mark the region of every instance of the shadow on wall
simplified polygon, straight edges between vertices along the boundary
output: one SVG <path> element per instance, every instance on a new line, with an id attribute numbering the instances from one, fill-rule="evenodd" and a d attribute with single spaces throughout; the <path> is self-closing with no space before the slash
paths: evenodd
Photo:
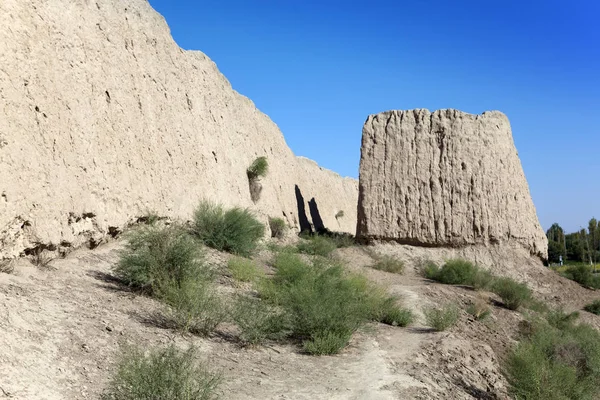
<path id="1" fill-rule="evenodd" d="M 317 203 L 314 197 L 308 202 L 311 217 L 314 227 L 315 231 L 319 233 L 326 232 L 327 230 L 324 225 L 323 221 L 320 215 Z"/>
<path id="2" fill-rule="evenodd" d="M 297 203 L 300 228 L 300 233 L 313 233 L 313 226 L 315 232 L 319 233 L 328 232 L 321 217 L 316 200 L 314 197 L 308 202 L 310 215 L 311 216 L 312 224 L 309 220 L 306 211 L 304 198 L 298 185 L 295 185 L 295 192 Z"/>
<path id="3" fill-rule="evenodd" d="M 312 227 L 308 219 L 306 212 L 304 199 L 298 185 L 295 185 L 295 194 L 297 202 L 298 213 L 298 217 L 300 226 L 300 233 L 307 232 L 312 233 Z"/>

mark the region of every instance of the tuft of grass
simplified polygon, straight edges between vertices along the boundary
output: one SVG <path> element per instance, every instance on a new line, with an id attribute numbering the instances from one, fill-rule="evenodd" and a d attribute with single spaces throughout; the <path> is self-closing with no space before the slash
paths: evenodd
<path id="1" fill-rule="evenodd" d="M 14 261 L 11 259 L 2 259 L 4 260 L 0 260 L 0 273 L 11 274 L 14 272 Z"/>
<path id="2" fill-rule="evenodd" d="M 300 253 L 311 255 L 317 255 L 321 256 L 326 257 L 330 256 L 331 254 L 337 247 L 336 243 L 330 238 L 325 236 L 319 235 L 312 235 L 314 236 L 309 236 L 302 242 L 298 243 L 297 248 Z"/>
<path id="3" fill-rule="evenodd" d="M 426 278 L 431 280 L 435 280 L 439 273 L 440 269 L 440 267 L 434 262 L 430 260 L 425 260 L 427 261 L 423 261 L 420 267 L 420 271 L 422 275 Z"/>
<path id="4" fill-rule="evenodd" d="M 438 332 L 447 330 L 448 329 L 456 324 L 459 318 L 460 313 L 459 309 L 456 305 L 448 304 L 441 307 L 433 307 L 425 309 L 424 313 L 427 325 L 431 327 Z"/>
<path id="5" fill-rule="evenodd" d="M 50 265 L 53 259 L 42 247 L 38 247 L 33 250 L 32 254 L 31 263 L 37 267 L 41 269 L 46 270 L 53 269 Z"/>
<path id="6" fill-rule="evenodd" d="M 491 315 L 491 308 L 489 304 L 483 298 L 478 298 L 467 308 L 467 312 L 473 316 L 476 320 L 480 321 L 485 319 Z"/>
<path id="7" fill-rule="evenodd" d="M 572 266 L 568 266 L 565 270 L 561 275 L 576 282 L 585 287 L 597 289 L 600 289 L 600 275 L 593 274 L 590 266 L 583 264 L 580 264 Z"/>
<path id="8" fill-rule="evenodd" d="M 303 343 L 305 351 L 316 355 L 337 353 L 346 345 L 354 332 L 369 321 L 380 321 L 401 326 L 409 323 L 411 319 L 409 313 L 395 305 L 395 300 L 386 295 L 384 291 L 368 282 L 364 277 L 346 273 L 340 264 L 324 258 L 315 258 L 308 264 L 297 254 L 282 252 L 275 255 L 273 263 L 276 273 L 272 279 L 264 279 L 258 287 L 261 298 L 273 307 L 280 309 L 287 320 L 282 326 L 286 326 L 289 331 L 288 336 Z"/>
<path id="9" fill-rule="evenodd" d="M 196 362 L 196 352 L 194 347 L 182 352 L 172 345 L 163 349 L 152 350 L 147 354 L 136 348 L 128 349 L 121 358 L 119 362 L 115 373 L 101 397 L 104 400 L 152 400 L 156 399 L 167 400 L 210 400 L 218 398 L 216 391 L 221 381 L 220 375 L 211 372 L 204 366 Z"/>
<path id="10" fill-rule="evenodd" d="M 474 289 L 479 290 L 483 290 L 488 289 L 492 287 L 496 278 L 490 271 L 481 268 L 477 268 L 475 273 L 471 280 L 470 284 Z"/>
<path id="11" fill-rule="evenodd" d="M 476 272 L 476 266 L 469 261 L 457 259 L 449 260 L 440 268 L 436 272 L 432 267 L 430 271 L 434 272 L 430 278 L 445 284 L 469 284 L 471 283 Z"/>
<path id="12" fill-rule="evenodd" d="M 240 330 L 240 341 L 245 344 L 250 345 L 254 345 L 261 344 L 268 340 L 275 340 L 283 338 L 287 336 L 289 323 L 285 315 L 279 310 L 260 299 L 243 296 L 239 296 L 236 300 L 233 310 L 232 318 Z"/>
<path id="13" fill-rule="evenodd" d="M 472 286 L 476 289 L 484 289 L 489 287 L 492 283 L 494 278 L 492 274 L 488 271 L 480 268 L 469 261 L 461 259 L 452 259 L 447 261 L 440 269 L 435 263 L 428 261 L 422 269 L 423 275 L 427 278 L 446 284 L 457 285 L 467 285 Z"/>
<path id="14" fill-rule="evenodd" d="M 380 305 L 374 305 L 375 314 L 373 319 L 378 322 L 393 326 L 405 327 L 413 323 L 415 319 L 415 316 L 413 312 L 407 309 L 401 307 L 396 304 L 396 300 L 392 297 L 387 297 L 377 296 L 376 298 Z"/>
<path id="15" fill-rule="evenodd" d="M 226 305 L 217 294 L 212 282 L 206 282 L 199 279 L 197 280 L 190 280 L 179 286 L 168 285 L 159 299 L 170 307 L 167 314 L 171 321 L 177 329 L 195 334 L 206 336 L 214 332 L 218 325 L 227 318 L 228 312 Z"/>
<path id="16" fill-rule="evenodd" d="M 228 267 L 232 274 L 233 278 L 239 281 L 244 282 L 252 282 L 256 281 L 264 275 L 255 262 L 249 259 L 240 257 L 232 257 L 228 262 Z"/>
<path id="17" fill-rule="evenodd" d="M 561 308 L 556 308 L 558 309 L 550 310 L 546 315 L 546 321 L 552 326 L 560 330 L 564 330 L 573 327 L 575 323 L 579 317 L 579 312 L 575 311 L 576 312 L 567 313 Z"/>
<path id="18" fill-rule="evenodd" d="M 600 315 L 600 299 L 598 299 L 589 304 L 584 307 L 584 310 L 594 314 L 596 315 Z"/>
<path id="19" fill-rule="evenodd" d="M 528 286 L 524 283 L 520 283 L 510 278 L 497 278 L 492 285 L 492 291 L 501 297 L 505 307 L 511 310 L 517 310 L 522 305 L 524 305 L 532 299 L 532 293 Z"/>
<path id="20" fill-rule="evenodd" d="M 355 237 L 352 235 L 347 233 L 335 232 L 330 232 L 328 235 L 329 238 L 332 239 L 335 244 L 337 248 L 344 248 L 354 246 L 356 243 Z"/>
<path id="21" fill-rule="evenodd" d="M 222 206 L 205 201 L 202 201 L 196 210 L 194 216 L 194 233 L 204 244 L 215 249 L 228 252 L 239 255 L 246 256 L 250 255 L 256 248 L 259 241 L 264 235 L 265 226 L 259 222 L 249 210 L 238 208 L 232 208 L 225 211 Z"/>
<path id="22" fill-rule="evenodd" d="M 262 156 L 255 159 L 252 163 L 247 170 L 247 175 L 250 180 L 254 180 L 260 177 L 265 177 L 268 172 L 268 162 L 266 156 Z"/>
<path id="23" fill-rule="evenodd" d="M 199 245 L 181 226 L 173 225 L 166 227 L 144 226 L 128 234 L 125 248 L 121 253 L 119 262 L 114 270 L 115 275 L 133 289 L 153 296 L 170 307 L 168 313 L 172 322 L 180 329 L 196 333 L 209 334 L 226 316 L 223 305 L 213 289 L 214 273 L 205 262 Z"/>
<path id="24" fill-rule="evenodd" d="M 528 301 L 523 304 L 523 306 L 533 311 L 537 312 L 541 314 L 545 314 L 549 312 L 549 306 L 544 302 L 533 297 L 531 297 Z"/>
<path id="25" fill-rule="evenodd" d="M 378 256 L 375 264 L 371 266 L 371 268 L 387 272 L 401 274 L 404 272 L 405 265 L 404 262 L 393 257 L 388 255 L 384 255 L 382 256 Z"/>
<path id="26" fill-rule="evenodd" d="M 298 253 L 298 249 L 297 246 L 291 245 L 281 245 L 277 243 L 273 242 L 269 242 L 266 244 L 266 248 L 270 251 L 274 253 L 279 253 L 283 252 L 290 253 Z"/>
<path id="27" fill-rule="evenodd" d="M 510 278 L 500 278 L 496 277 L 488 271 L 480 268 L 469 261 L 458 259 L 454 259 L 446 262 L 441 268 L 431 262 L 427 262 L 422 269 L 422 272 L 425 277 L 445 284 L 462 284 L 471 286 L 476 289 L 489 289 L 501 297 L 506 308 L 512 310 L 516 310 L 523 305 L 527 305 L 531 307 L 529 308 L 543 310 L 543 305 L 533 299 L 531 291 L 526 284 L 517 282 Z"/>
<path id="28" fill-rule="evenodd" d="M 269 218 L 269 224 L 271 231 L 271 237 L 280 239 L 284 237 L 287 229 L 285 221 L 281 218 Z"/>
<path id="29" fill-rule="evenodd" d="M 312 355 L 331 355 L 339 353 L 341 349 L 347 346 L 351 337 L 351 333 L 345 332 L 338 332 L 326 331 L 317 333 L 312 337 L 303 343 L 303 349 L 308 353 Z"/>
<path id="30" fill-rule="evenodd" d="M 574 399 L 597 399 L 600 393 L 600 332 L 586 324 L 574 325 L 575 315 L 558 311 L 549 314 L 546 321 L 540 319 L 530 322 L 531 327 L 519 343 L 508 356 L 504 366 L 505 373 L 511 386 L 511 391 L 514 397 L 520 399 L 545 400 Z"/>

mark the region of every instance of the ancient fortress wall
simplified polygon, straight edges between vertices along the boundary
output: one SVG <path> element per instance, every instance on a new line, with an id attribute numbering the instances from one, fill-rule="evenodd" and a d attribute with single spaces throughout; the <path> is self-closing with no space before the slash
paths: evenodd
<path id="1" fill-rule="evenodd" d="M 0 5 L 0 172 L 0 258 L 14 257 L 40 245 L 69 248 L 89 241 L 96 242 L 149 211 L 176 218 L 188 218 L 202 197 L 231 206 L 251 207 L 265 222 L 268 216 L 284 218 L 298 229 L 301 221 L 315 222 L 329 229 L 355 233 L 358 181 L 342 177 L 292 153 L 277 126 L 248 99 L 236 92 L 210 59 L 199 51 L 183 51 L 173 40 L 165 20 L 144 0 L 47 0 L 41 1 L 1 0 Z M 258 156 L 267 156 L 271 173 L 261 181 L 263 188 L 260 199 L 256 203 L 251 199 L 246 169 Z M 344 217 L 336 218 L 339 211 L 344 211 Z"/>
<path id="2" fill-rule="evenodd" d="M 422 109 L 406 111 L 391 111 L 369 116 L 364 126 L 362 141 L 357 233 L 360 237 L 393 241 L 403 244 L 436 247 L 458 247 L 472 245 L 521 245 L 532 254 L 543 258 L 547 258 L 547 241 L 539 222 L 513 139 L 509 122 L 506 116 L 499 112 L 487 112 L 480 115 L 473 115 L 450 109 L 432 112 Z"/>

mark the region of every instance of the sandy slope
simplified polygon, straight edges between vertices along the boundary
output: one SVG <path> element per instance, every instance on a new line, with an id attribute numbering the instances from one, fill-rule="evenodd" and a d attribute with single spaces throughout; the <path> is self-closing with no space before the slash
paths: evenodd
<path id="1" fill-rule="evenodd" d="M 110 280 L 110 271 L 117 259 L 121 243 L 116 241 L 92 250 L 82 249 L 52 263 L 53 270 L 41 271 L 24 260 L 18 262 L 14 275 L 0 274 L 0 398 L 25 399 L 96 399 L 105 387 L 121 345 L 134 343 L 147 347 L 174 342 L 184 347 L 191 343 L 199 348 L 201 356 L 214 369 L 223 372 L 222 398 L 227 399 L 483 399 L 506 398 L 506 382 L 499 372 L 499 359 L 512 344 L 521 315 L 496 307 L 493 316 L 487 323 L 475 322 L 464 313 L 459 324 L 449 332 L 433 333 L 419 322 L 410 328 L 397 328 L 376 324 L 355 335 L 350 346 L 341 355 L 330 357 L 303 356 L 294 345 L 275 345 L 245 350 L 224 334 L 210 338 L 184 337 L 154 324 L 146 318 L 160 309 L 160 305 L 151 299 L 134 295 Z M 465 306 L 476 295 L 468 289 L 438 285 L 425 281 L 415 273 L 415 267 L 409 264 L 405 275 L 390 274 L 365 267 L 373 261 L 361 247 L 339 250 L 338 255 L 349 263 L 349 269 L 361 272 L 403 298 L 404 304 L 418 313 L 425 305 L 452 301 Z M 216 262 L 225 260 L 227 255 L 211 252 L 211 259 Z M 579 302 L 595 294 L 581 291 Z M 223 292 L 235 290 L 223 279 Z"/>

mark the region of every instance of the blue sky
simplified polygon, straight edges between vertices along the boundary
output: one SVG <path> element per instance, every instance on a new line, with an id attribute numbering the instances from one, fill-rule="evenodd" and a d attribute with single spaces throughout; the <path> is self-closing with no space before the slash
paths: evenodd
<path id="1" fill-rule="evenodd" d="M 277 123 L 295 154 L 306 156 L 343 175 L 357 177 L 362 125 L 368 115 L 391 109 L 454 108 L 473 113 L 499 109 L 507 114 L 542 226 L 545 230 L 555 221 L 570 231 L 584 227 L 592 216 L 600 217 L 600 21 L 600 1 L 508 0 L 495 2 L 478 0 L 431 1 L 237 0 L 149 0 L 154 8 L 164 15 L 178 44 L 185 49 L 200 50 L 212 58 L 237 91 L 247 96 Z"/>

